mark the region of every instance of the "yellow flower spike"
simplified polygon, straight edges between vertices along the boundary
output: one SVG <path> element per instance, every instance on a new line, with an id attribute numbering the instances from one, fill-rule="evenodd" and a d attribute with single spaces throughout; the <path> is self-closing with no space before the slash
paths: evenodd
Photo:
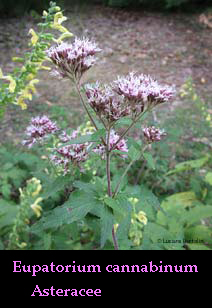
<path id="1" fill-rule="evenodd" d="M 28 218 L 25 218 L 24 222 L 27 224 L 31 223 L 30 222 Z"/>
<path id="2" fill-rule="evenodd" d="M 19 245 L 20 248 L 25 248 L 27 245 L 27 243 L 23 242 L 20 244 Z"/>
<path id="3" fill-rule="evenodd" d="M 145 225 L 146 225 L 148 220 L 147 221 L 146 213 L 142 211 L 139 211 L 137 215 L 136 215 L 138 220 Z"/>
<path id="4" fill-rule="evenodd" d="M 66 28 L 59 24 L 55 24 L 53 23 L 49 26 L 53 29 L 55 29 L 59 31 L 64 33 L 69 32 Z"/>
<path id="5" fill-rule="evenodd" d="M 62 34 L 58 39 L 54 39 L 54 40 L 56 43 L 60 43 L 65 39 L 73 36 L 74 35 L 70 32 L 66 32 Z"/>
<path id="6" fill-rule="evenodd" d="M 21 72 L 26 72 L 27 70 L 25 66 L 24 66 L 21 68 Z"/>
<path id="7" fill-rule="evenodd" d="M 35 45 L 37 42 L 39 38 L 38 36 L 33 29 L 30 29 L 29 32 L 29 34 L 33 35 L 32 36 L 31 41 L 32 45 Z"/>
<path id="8" fill-rule="evenodd" d="M 130 197 L 128 200 L 134 205 L 136 205 L 138 203 L 139 199 L 137 198 Z"/>
<path id="9" fill-rule="evenodd" d="M 35 74 L 30 73 L 27 77 L 26 80 L 29 81 L 33 79 L 34 79 L 35 75 Z"/>
<path id="10" fill-rule="evenodd" d="M 20 187 L 19 190 L 19 192 L 21 197 L 23 197 L 24 196 L 23 191 Z"/>
<path id="11" fill-rule="evenodd" d="M 27 105 L 24 101 L 23 99 L 25 99 L 21 96 L 20 96 L 17 101 L 17 103 L 22 109 L 23 110 L 27 109 Z"/>
<path id="12" fill-rule="evenodd" d="M 29 93 L 29 89 L 27 88 L 25 88 L 22 93 L 22 95 L 23 99 L 27 99 L 32 100 L 32 95 L 33 94 Z"/>
<path id="13" fill-rule="evenodd" d="M 36 88 L 35 90 L 34 84 L 38 83 L 40 81 L 37 79 L 33 79 L 33 81 L 32 79 L 26 87 L 27 90 L 31 90 L 33 92 L 31 93 L 36 93 Z"/>
<path id="14" fill-rule="evenodd" d="M 9 85 L 9 92 L 14 93 L 16 86 L 16 82 L 12 76 L 6 76 L 4 77 L 3 78 L 3 79 L 8 80 L 10 82 Z"/>
<path id="15" fill-rule="evenodd" d="M 194 94 L 192 98 L 194 102 L 197 98 L 197 94 Z"/>
<path id="16" fill-rule="evenodd" d="M 36 179 L 35 183 L 37 186 L 35 191 L 33 193 L 32 191 L 32 196 L 35 196 L 39 194 L 42 188 L 42 185 L 40 184 L 40 180 Z"/>
<path id="17" fill-rule="evenodd" d="M 6 76 L 4 76 L 2 71 L 0 68 L 0 78 L 6 80 L 10 82 L 9 85 L 9 92 L 14 93 L 16 87 L 16 83 L 15 79 L 11 76 L 10 75 Z"/>
<path id="18" fill-rule="evenodd" d="M 40 197 L 38 198 L 37 198 L 35 202 L 31 205 L 30 206 L 34 212 L 38 219 L 41 215 L 41 213 L 42 209 L 40 205 L 37 204 L 43 200 L 44 199 Z"/>
<path id="19" fill-rule="evenodd" d="M 211 121 L 211 115 L 209 113 L 206 118 L 206 121 Z"/>
<path id="20" fill-rule="evenodd" d="M 54 16 L 54 24 L 60 24 L 58 25 L 62 24 L 62 22 L 67 20 L 67 17 L 63 16 L 62 12 L 57 12 Z"/>
<path id="21" fill-rule="evenodd" d="M 59 6 L 55 6 L 54 9 L 57 13 L 58 12 L 62 10 L 61 9 Z"/>
<path id="22" fill-rule="evenodd" d="M 114 228 L 115 234 L 118 228 L 119 224 L 115 223 L 117 224 L 114 224 Z"/>
<path id="23" fill-rule="evenodd" d="M 46 66 L 40 66 L 39 69 L 47 70 L 51 70 L 51 68 Z"/>

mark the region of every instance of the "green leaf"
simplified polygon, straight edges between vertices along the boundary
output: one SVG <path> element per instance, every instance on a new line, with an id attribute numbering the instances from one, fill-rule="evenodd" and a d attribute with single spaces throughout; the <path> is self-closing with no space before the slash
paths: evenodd
<path id="1" fill-rule="evenodd" d="M 144 229 L 144 232 L 145 236 L 146 236 L 152 240 L 153 244 L 158 244 L 162 245 L 165 249 L 170 250 L 182 250 L 183 248 L 183 239 L 178 237 L 176 239 L 176 235 L 174 234 L 173 234 L 163 227 L 154 223 L 148 222 Z"/>
<path id="2" fill-rule="evenodd" d="M 141 150 L 136 149 L 134 146 L 135 145 L 131 145 L 128 152 L 128 157 L 129 155 L 130 159 L 134 161 L 139 159 L 141 154 Z"/>
<path id="3" fill-rule="evenodd" d="M 0 201 L 0 228 L 2 228 L 6 226 L 11 225 L 14 223 L 14 220 L 17 214 L 18 210 L 18 206 L 12 203 L 2 199 Z"/>
<path id="4" fill-rule="evenodd" d="M 189 210 L 189 211 L 185 213 L 183 219 L 187 224 L 189 226 L 196 222 L 198 222 L 202 219 L 209 218 L 207 217 L 212 217 L 212 206 L 210 205 L 201 205 L 203 206 L 198 206 Z"/>
<path id="5" fill-rule="evenodd" d="M 190 250 L 212 250 L 210 248 L 203 244 L 197 244 L 191 243 L 193 244 L 186 244 Z"/>
<path id="6" fill-rule="evenodd" d="M 188 208 L 194 205 L 198 201 L 194 192 L 190 191 L 186 192 L 183 192 L 174 194 L 168 197 L 161 203 L 161 208 L 166 212 L 161 212 L 160 210 L 157 214 L 157 222 L 162 225 L 167 226 L 171 228 L 173 224 L 176 224 L 180 222 L 181 224 L 183 223 L 183 219 L 186 213 L 187 213 L 186 208 Z"/>
<path id="7" fill-rule="evenodd" d="M 141 140 L 135 140 L 134 138 L 130 137 L 128 137 L 128 142 L 129 146 L 133 145 L 136 150 L 137 148 L 137 151 L 141 152 L 141 148 L 142 142 Z"/>
<path id="8" fill-rule="evenodd" d="M 5 199 L 9 199 L 10 197 L 12 185 L 8 183 L 4 183 L 1 187 L 0 190 L 2 194 Z"/>
<path id="9" fill-rule="evenodd" d="M 44 233 L 43 235 L 43 239 L 44 249 L 46 250 L 50 250 L 52 241 L 51 233 Z"/>
<path id="10" fill-rule="evenodd" d="M 185 231 L 185 239 L 188 240 L 195 240 L 202 241 L 206 243 L 212 244 L 212 230 L 208 227 L 204 225 L 195 225 L 197 226 L 186 228 Z"/>
<path id="11" fill-rule="evenodd" d="M 66 175 L 68 176 L 60 176 L 56 178 L 53 182 L 48 183 L 43 194 L 42 193 L 42 198 L 46 199 L 55 194 L 55 193 L 65 189 L 65 187 L 72 184 L 72 177 L 71 179 L 70 175 Z"/>
<path id="12" fill-rule="evenodd" d="M 107 206 L 103 206 L 101 209 L 100 225 L 101 227 L 101 236 L 100 241 L 101 249 L 105 244 L 106 240 L 110 237 L 111 237 L 113 225 L 114 223 L 114 219 L 113 215 L 110 210 Z"/>
<path id="13" fill-rule="evenodd" d="M 209 159 L 209 155 L 207 155 L 199 159 L 187 161 L 177 164 L 174 169 L 169 171 L 166 175 L 169 175 L 185 171 L 202 167 Z"/>
<path id="14" fill-rule="evenodd" d="M 165 210 L 169 209 L 169 208 L 174 206 L 174 205 L 178 204 L 184 207 L 190 207 L 195 204 L 193 203 L 198 201 L 196 196 L 194 192 L 192 191 L 185 191 L 187 192 L 182 192 L 174 194 L 168 197 L 161 203 L 161 207 Z"/>
<path id="15" fill-rule="evenodd" d="M 121 119 L 117 121 L 116 126 L 117 127 L 122 127 L 126 125 L 126 126 L 130 126 L 132 122 L 133 121 L 129 118 L 128 118 L 124 117 L 126 118 L 121 118 Z"/>
<path id="16" fill-rule="evenodd" d="M 56 208 L 50 211 L 44 216 L 35 224 L 31 228 L 31 232 L 38 232 L 44 229 L 52 228 L 56 228 L 63 225 L 67 224 L 71 224 L 73 222 L 78 221 L 84 218 L 88 212 L 95 208 L 99 206 L 100 204 L 99 200 L 97 200 L 94 194 L 80 191 L 77 191 L 72 193 L 68 201 L 61 206 L 56 207 Z"/>
<path id="17" fill-rule="evenodd" d="M 205 181 L 211 185 L 212 185 L 212 172 L 208 172 L 205 177 Z"/>
<path id="18" fill-rule="evenodd" d="M 131 245 L 131 242 L 128 237 L 129 230 L 131 222 L 131 213 L 130 213 L 119 223 L 118 228 L 116 232 L 117 242 L 118 240 L 119 249 L 122 250 L 129 249 Z"/>
<path id="19" fill-rule="evenodd" d="M 155 170 L 156 166 L 155 168 L 155 163 L 151 154 L 146 152 L 147 153 L 143 153 L 143 155 L 146 161 L 147 161 L 147 165 L 152 169 Z"/>
<path id="20" fill-rule="evenodd" d="M 107 196 L 107 197 L 104 198 L 104 202 L 111 208 L 116 212 L 120 213 L 118 214 L 126 215 L 126 208 L 122 206 L 122 205 L 119 200 L 115 199 L 112 198 Z"/>
<path id="21" fill-rule="evenodd" d="M 81 181 L 75 181 L 73 185 L 79 189 L 87 192 L 94 192 L 96 191 L 96 187 L 95 184 L 83 182 Z"/>

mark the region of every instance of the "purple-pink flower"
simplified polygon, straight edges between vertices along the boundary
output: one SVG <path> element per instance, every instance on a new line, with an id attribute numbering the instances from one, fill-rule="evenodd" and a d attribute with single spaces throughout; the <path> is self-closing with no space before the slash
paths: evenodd
<path id="1" fill-rule="evenodd" d="M 164 131 L 154 127 L 155 126 L 150 126 L 152 127 L 147 127 L 143 129 L 143 133 L 145 138 L 148 143 L 156 142 L 161 140 L 161 139 L 167 135 Z"/>
<path id="2" fill-rule="evenodd" d="M 121 97 L 118 97 L 115 93 L 109 86 L 105 85 L 101 85 L 97 81 L 96 84 L 92 86 L 87 84 L 86 89 L 86 95 L 88 99 L 88 102 L 90 105 L 99 116 L 101 118 L 106 119 L 109 123 L 114 122 L 121 118 L 130 114 L 130 110 L 129 106 L 126 105 Z"/>
<path id="3" fill-rule="evenodd" d="M 23 144 L 29 147 L 29 148 L 35 143 L 38 141 L 40 141 L 44 140 L 47 136 L 56 132 L 59 130 L 55 123 L 51 121 L 48 117 L 44 115 L 45 116 L 38 116 L 34 118 L 31 119 L 31 123 L 30 124 L 27 128 L 26 130 L 26 134 L 28 137 L 27 139 L 23 141 Z"/>
<path id="4" fill-rule="evenodd" d="M 79 81 L 84 72 L 88 70 L 96 61 L 95 57 L 94 57 L 96 53 L 101 51 L 95 43 L 86 38 L 80 39 L 75 37 L 75 41 L 71 44 L 65 43 L 64 42 L 58 45 L 59 46 L 52 47 L 48 50 L 46 52 L 48 56 L 53 62 L 57 66 L 58 70 L 57 73 L 62 77 L 66 77 L 75 80 Z"/>
<path id="5" fill-rule="evenodd" d="M 88 155 L 88 150 L 91 144 L 91 143 L 86 142 L 82 144 L 69 144 L 62 146 L 64 147 L 56 148 L 55 150 L 55 154 L 50 157 L 53 163 L 56 165 L 63 167 L 64 171 L 64 175 L 65 174 L 69 171 L 70 165 L 71 163 L 79 166 L 79 163 L 83 162 L 87 159 Z M 62 141 L 60 142 L 66 143 L 78 137 L 80 131 L 76 130 L 74 131 L 73 131 L 71 135 L 69 135 L 65 132 L 61 133 L 63 134 L 58 137 Z"/>
<path id="6" fill-rule="evenodd" d="M 120 136 L 113 130 L 110 131 L 109 146 L 109 150 L 111 150 L 116 143 L 116 145 L 114 148 L 114 150 L 118 150 L 122 152 L 128 152 L 128 149 L 126 141 L 123 139 L 121 139 L 118 143 Z M 100 144 L 99 144 L 92 150 L 96 153 L 100 155 L 101 155 L 102 158 L 105 159 L 106 149 L 104 145 Z M 121 157 L 125 158 L 126 156 L 125 154 L 121 154 Z"/>
<path id="7" fill-rule="evenodd" d="M 117 94 L 121 95 L 128 101 L 132 108 L 133 112 L 139 113 L 143 111 L 145 107 L 153 107 L 159 104 L 166 102 L 171 99 L 175 95 L 175 91 L 173 87 L 160 85 L 156 80 L 147 75 L 141 74 L 139 75 L 132 72 L 126 76 L 122 77 L 118 77 L 117 81 L 114 81 L 112 85 L 113 89 Z"/>

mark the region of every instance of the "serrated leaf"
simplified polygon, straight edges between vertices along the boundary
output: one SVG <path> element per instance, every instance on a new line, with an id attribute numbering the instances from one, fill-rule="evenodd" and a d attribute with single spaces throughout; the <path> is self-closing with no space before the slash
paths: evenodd
<path id="1" fill-rule="evenodd" d="M 79 191 L 77 191 L 72 193 L 68 201 L 63 204 L 63 206 L 56 207 L 56 208 L 50 211 L 44 216 L 35 224 L 31 227 L 31 232 L 38 232 L 44 229 L 52 228 L 56 228 L 63 225 L 67 224 L 71 224 L 73 222 L 78 221 L 84 218 L 89 211 L 96 207 L 100 205 L 99 199 L 97 200 L 95 195 L 90 193 Z"/>
<path id="2" fill-rule="evenodd" d="M 101 234 L 100 243 L 101 249 L 105 244 L 106 240 L 111 236 L 112 232 L 112 230 L 114 222 L 114 217 L 113 215 L 107 206 L 103 206 L 101 209 L 100 225 L 101 229 Z"/>
<path id="3" fill-rule="evenodd" d="M 148 152 L 144 153 L 143 154 L 143 155 L 146 161 L 147 161 L 147 165 L 152 169 L 155 170 L 156 166 L 155 168 L 155 163 L 151 154 L 152 153 L 146 153 Z"/>
<path id="4" fill-rule="evenodd" d="M 121 205 L 119 201 L 110 197 L 105 197 L 104 200 L 105 203 L 111 208 L 115 211 L 116 211 L 121 214 L 125 215 L 126 213 L 126 209 Z"/>
<path id="5" fill-rule="evenodd" d="M 56 178 L 53 182 L 49 182 L 46 187 L 44 193 L 42 194 L 42 198 L 48 198 L 53 195 L 57 192 L 62 190 L 68 185 L 72 184 L 72 180 L 70 176 L 68 175 L 66 176 L 60 176 Z"/>
<path id="6" fill-rule="evenodd" d="M 96 190 L 96 188 L 95 184 L 83 182 L 81 181 L 76 181 L 73 183 L 74 187 L 76 187 L 81 190 L 88 192 L 95 192 Z"/>

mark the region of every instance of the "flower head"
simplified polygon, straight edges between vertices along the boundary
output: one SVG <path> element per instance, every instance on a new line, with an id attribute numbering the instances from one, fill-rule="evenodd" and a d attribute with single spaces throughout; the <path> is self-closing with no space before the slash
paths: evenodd
<path id="1" fill-rule="evenodd" d="M 69 144 L 62 146 L 64 147 L 56 148 L 55 151 L 55 155 L 51 155 L 51 159 L 54 164 L 60 166 L 64 169 L 64 174 L 68 173 L 69 169 L 71 163 L 75 165 L 79 165 L 79 163 L 83 162 L 87 159 L 88 155 L 88 151 L 90 144 L 91 143 L 86 142 L 82 144 Z M 74 139 L 79 135 L 79 130 L 74 130 L 71 135 L 69 135 L 65 132 L 63 132 L 61 136 L 59 136 L 60 140 L 64 143 L 66 143 Z"/>
<path id="2" fill-rule="evenodd" d="M 121 97 L 117 97 L 119 96 L 112 90 L 112 88 L 106 85 L 100 85 L 98 81 L 94 86 L 88 85 L 87 84 L 86 91 L 86 95 L 88 99 L 88 102 L 90 105 L 99 116 L 105 118 L 108 122 L 112 122 L 116 121 L 122 117 L 126 116 L 130 114 L 130 111 L 129 106 L 126 105 Z"/>
<path id="3" fill-rule="evenodd" d="M 113 82 L 112 86 L 114 91 L 118 94 L 124 97 L 128 102 L 132 109 L 134 113 L 139 113 L 143 111 L 145 107 L 152 107 L 169 100 L 172 98 L 175 92 L 173 87 L 159 85 L 157 81 L 147 75 L 142 74 L 138 75 L 131 71 L 127 76 L 123 77 L 118 77 L 118 79 Z"/>
<path id="4" fill-rule="evenodd" d="M 167 135 L 164 131 L 160 131 L 159 129 L 154 127 L 153 125 L 152 127 L 148 127 L 143 129 L 143 133 L 145 138 L 148 143 L 156 142 L 161 140 L 161 139 Z"/>
<path id="5" fill-rule="evenodd" d="M 121 139 L 118 143 L 120 136 L 113 130 L 110 131 L 109 146 L 109 150 L 112 149 L 115 144 L 116 144 L 114 150 L 118 150 L 122 152 L 128 152 L 128 149 L 126 141 L 123 139 Z M 94 152 L 102 156 L 103 159 L 105 159 L 106 149 L 104 145 L 103 144 L 99 144 L 93 149 L 93 153 Z M 127 156 L 125 154 L 121 154 L 121 157 L 124 158 Z"/>
<path id="6" fill-rule="evenodd" d="M 42 141 L 43 140 L 49 135 L 54 133 L 59 130 L 54 122 L 51 121 L 48 117 L 44 115 L 45 116 L 38 116 L 34 118 L 31 119 L 31 122 L 29 126 L 27 127 L 26 132 L 28 139 L 24 140 L 23 143 L 23 144 L 28 146 L 29 147 L 30 147 L 35 143 L 38 141 Z"/>
<path id="7" fill-rule="evenodd" d="M 86 71 L 94 64 L 96 59 L 95 59 L 94 55 L 102 50 L 97 47 L 96 43 L 90 41 L 86 38 L 80 39 L 75 37 L 75 41 L 72 44 L 62 43 L 57 46 L 51 48 L 46 52 L 48 56 L 58 68 L 58 72 L 61 77 L 67 77 L 73 79 L 79 80 L 85 71 Z"/>

